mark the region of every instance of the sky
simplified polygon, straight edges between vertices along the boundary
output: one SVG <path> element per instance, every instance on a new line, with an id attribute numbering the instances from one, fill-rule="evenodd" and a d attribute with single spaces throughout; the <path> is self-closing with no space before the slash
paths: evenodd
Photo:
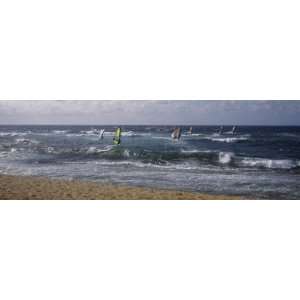
<path id="1" fill-rule="evenodd" d="M 99 124 L 114 125 L 138 124 L 157 125 L 255 125 L 300 125 L 300 101 L 205 101 L 201 100 L 197 101 L 184 100 L 180 101 L 171 100 L 167 101 L 153 101 L 149 100 L 141 101 L 107 101 L 57 100 L 49 101 L 43 100 L 25 101 L 0 100 L 0 124 L 80 124 L 95 125 Z"/>

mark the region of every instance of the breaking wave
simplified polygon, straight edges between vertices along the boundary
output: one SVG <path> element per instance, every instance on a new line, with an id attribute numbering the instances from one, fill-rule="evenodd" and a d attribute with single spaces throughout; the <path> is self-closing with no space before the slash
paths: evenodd
<path id="1" fill-rule="evenodd" d="M 219 155 L 219 162 L 222 164 L 227 164 L 231 163 L 233 158 L 234 158 L 234 154 L 232 153 L 224 152 L 220 152 Z"/>
<path id="2" fill-rule="evenodd" d="M 253 167 L 263 168 L 272 169 L 292 169 L 300 167 L 300 161 L 298 160 L 291 160 L 287 159 L 277 160 L 273 159 L 253 158 L 244 158 L 240 161 L 242 166 Z"/>
<path id="3" fill-rule="evenodd" d="M 57 134 L 65 134 L 69 132 L 69 130 L 53 130 L 52 133 Z"/>
<path id="4" fill-rule="evenodd" d="M 18 138 L 14 141 L 18 144 L 26 145 L 33 144 L 38 144 L 40 143 L 36 140 L 32 139 L 20 138 Z"/>
<path id="5" fill-rule="evenodd" d="M 208 139 L 215 142 L 221 142 L 230 143 L 242 141 L 245 141 L 249 139 L 248 137 L 223 137 L 225 138 L 221 137 L 213 137 L 211 138 L 206 138 Z"/>
<path id="6" fill-rule="evenodd" d="M 87 154 L 91 154 L 100 153 L 111 151 L 113 148 L 113 146 L 107 146 L 103 148 L 91 147 L 86 151 Z"/>
<path id="7" fill-rule="evenodd" d="M 26 132 L 0 132 L 0 137 L 10 137 L 21 136 L 25 136 L 32 133 L 30 132 L 32 131 L 28 131 Z"/>

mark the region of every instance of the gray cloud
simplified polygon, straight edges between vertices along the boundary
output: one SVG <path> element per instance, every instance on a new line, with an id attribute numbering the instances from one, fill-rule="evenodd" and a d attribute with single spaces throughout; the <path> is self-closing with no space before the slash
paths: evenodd
<path id="1" fill-rule="evenodd" d="M 216 125 L 220 124 L 255 125 L 300 125 L 300 101 L 150 101 L 145 101 L 0 101 L 0 123 L 3 124 L 163 124 L 182 124 Z"/>

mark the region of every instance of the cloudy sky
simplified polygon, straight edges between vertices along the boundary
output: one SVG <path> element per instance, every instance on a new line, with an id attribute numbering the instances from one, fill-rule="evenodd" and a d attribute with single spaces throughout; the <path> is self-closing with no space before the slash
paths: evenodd
<path id="1" fill-rule="evenodd" d="M 162 125 L 167 124 L 178 124 L 183 125 L 187 124 L 212 125 L 229 125 L 233 124 L 240 125 L 300 125 L 300 101 L 151 101 L 146 101 L 0 101 L 0 124 L 110 124 L 158 124 Z"/>

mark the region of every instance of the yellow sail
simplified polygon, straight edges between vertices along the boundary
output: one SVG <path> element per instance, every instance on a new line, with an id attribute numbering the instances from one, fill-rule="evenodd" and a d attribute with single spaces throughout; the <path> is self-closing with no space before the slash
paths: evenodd
<path id="1" fill-rule="evenodd" d="M 120 127 L 118 127 L 115 132 L 115 135 L 113 140 L 114 144 L 115 144 L 117 145 L 121 143 L 121 135 L 122 131 Z"/>

